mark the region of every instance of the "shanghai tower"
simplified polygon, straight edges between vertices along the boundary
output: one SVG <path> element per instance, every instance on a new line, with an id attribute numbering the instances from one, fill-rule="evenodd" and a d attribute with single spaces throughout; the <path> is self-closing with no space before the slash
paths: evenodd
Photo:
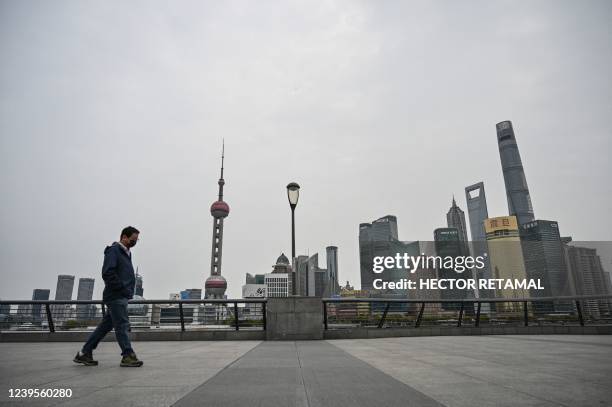
<path id="1" fill-rule="evenodd" d="M 223 233 L 223 226 L 224 218 L 228 216 L 229 212 L 229 207 L 227 203 L 223 201 L 223 187 L 225 183 L 223 178 L 224 162 L 224 146 L 223 144 L 222 153 L 220 178 L 218 181 L 219 190 L 218 191 L 218 199 L 211 206 L 210 211 L 213 218 L 213 225 L 212 246 L 210 275 L 205 282 L 205 299 L 223 299 L 227 286 L 226 280 L 221 274 L 222 253 Z"/>
<path id="2" fill-rule="evenodd" d="M 534 220 L 534 214 L 529 191 L 518 147 L 512 125 L 511 121 L 503 121 L 496 125 L 499 150 L 507 197 L 509 212 L 510 216 L 516 216 L 520 225 L 528 223 Z"/>

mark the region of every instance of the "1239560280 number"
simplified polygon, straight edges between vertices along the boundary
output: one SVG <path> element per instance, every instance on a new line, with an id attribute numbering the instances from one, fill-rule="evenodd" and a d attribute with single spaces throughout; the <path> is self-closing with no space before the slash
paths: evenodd
<path id="1" fill-rule="evenodd" d="M 68 398 L 72 397 L 72 389 L 45 388 L 41 389 L 37 388 L 8 388 L 9 398 Z"/>

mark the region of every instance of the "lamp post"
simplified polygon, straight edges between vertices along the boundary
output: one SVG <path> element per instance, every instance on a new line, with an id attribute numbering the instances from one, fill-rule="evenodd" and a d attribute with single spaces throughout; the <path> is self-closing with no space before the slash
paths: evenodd
<path id="1" fill-rule="evenodd" d="M 297 205 L 299 197 L 299 191 L 300 187 L 296 182 L 292 182 L 287 185 L 287 194 L 289 202 L 291 208 L 292 218 L 292 264 L 295 258 L 295 219 L 294 215 L 295 209 Z"/>

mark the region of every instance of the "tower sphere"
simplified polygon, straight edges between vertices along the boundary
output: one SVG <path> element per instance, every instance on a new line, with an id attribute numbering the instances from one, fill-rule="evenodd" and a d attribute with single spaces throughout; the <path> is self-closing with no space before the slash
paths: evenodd
<path id="1" fill-rule="evenodd" d="M 205 284 L 205 288 L 206 298 L 222 298 L 227 288 L 227 281 L 223 276 L 219 275 L 211 275 L 206 279 Z"/>
<path id="2" fill-rule="evenodd" d="M 225 202 L 223 201 L 215 201 L 211 206 L 210 211 L 212 216 L 216 218 L 223 218 L 227 217 L 230 211 L 229 205 Z"/>

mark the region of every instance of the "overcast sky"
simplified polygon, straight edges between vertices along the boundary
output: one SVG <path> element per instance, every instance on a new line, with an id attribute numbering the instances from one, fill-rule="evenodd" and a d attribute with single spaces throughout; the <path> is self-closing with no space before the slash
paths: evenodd
<path id="1" fill-rule="evenodd" d="M 216 198 L 222 137 L 226 143 L 225 199 L 232 209 L 225 223 L 222 274 L 228 279 L 228 297 L 240 297 L 245 273 L 267 273 L 281 252 L 290 254 L 290 215 L 285 186 L 293 180 L 302 186 L 296 217 L 297 254 L 318 253 L 324 268 L 326 245 L 339 246 L 339 279 L 359 286 L 358 224 L 389 214 L 398 216 L 400 240 L 431 240 L 434 228 L 443 226 L 453 193 L 465 211 L 464 186 L 484 180 L 491 217 L 508 214 L 494 124 L 512 119 L 537 218 L 559 221 L 561 233 L 579 240 L 612 240 L 611 124 L 612 116 L 612 3 L 608 1 L 469 2 L 247 1 L 128 1 L 4 1 L 0 2 L 0 174 L 1 197 L 0 298 L 31 299 L 32 288 L 51 288 L 54 297 L 57 274 L 96 278 L 96 297 L 101 296 L 103 248 L 118 238 L 122 227 L 133 224 L 143 232 L 133 257 L 145 279 L 145 298 L 167 298 L 169 293 L 202 286 L 210 271 L 212 219 L 208 208 Z"/>

